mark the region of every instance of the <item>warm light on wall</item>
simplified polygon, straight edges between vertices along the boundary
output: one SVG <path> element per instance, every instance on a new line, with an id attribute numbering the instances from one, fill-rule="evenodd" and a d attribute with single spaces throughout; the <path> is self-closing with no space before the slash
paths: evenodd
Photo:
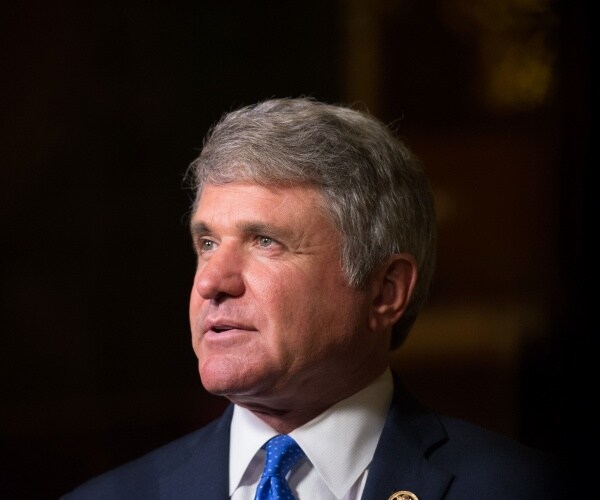
<path id="1" fill-rule="evenodd" d="M 474 3 L 464 0 L 444 0 L 441 4 L 443 18 L 449 27 L 476 39 L 480 64 L 480 80 L 475 85 L 475 92 L 479 95 L 483 105 L 491 111 L 502 113 L 532 109 L 545 104 L 551 95 L 554 84 L 556 51 L 552 44 L 552 38 L 555 34 L 558 22 L 550 0 L 482 0 Z"/>

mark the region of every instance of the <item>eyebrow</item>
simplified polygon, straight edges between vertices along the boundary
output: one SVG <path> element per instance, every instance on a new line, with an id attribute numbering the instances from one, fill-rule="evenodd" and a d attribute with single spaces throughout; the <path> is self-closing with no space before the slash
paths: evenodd
<path id="1" fill-rule="evenodd" d="M 211 232 L 211 231 L 207 224 L 203 222 L 193 222 L 190 226 L 190 231 L 193 237 L 194 236 L 200 236 L 204 235 L 212 233 Z"/>
<path id="2" fill-rule="evenodd" d="M 257 221 L 242 221 L 236 224 L 237 229 L 244 234 L 257 235 L 263 235 L 272 237 L 278 240 L 283 239 L 290 236 L 292 232 L 292 228 L 286 228 L 268 223 Z M 190 226 L 191 235 L 197 237 L 213 234 L 213 231 L 209 225 L 203 221 L 192 222 Z"/>

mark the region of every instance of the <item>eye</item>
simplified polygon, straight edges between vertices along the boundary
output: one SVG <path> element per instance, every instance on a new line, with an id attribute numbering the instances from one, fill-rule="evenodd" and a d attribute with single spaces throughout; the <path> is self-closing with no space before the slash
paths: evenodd
<path id="1" fill-rule="evenodd" d="M 199 252 L 202 253 L 210 252 L 216 248 L 216 245 L 214 241 L 206 239 L 201 239 L 199 242 Z"/>
<path id="2" fill-rule="evenodd" d="M 272 238 L 264 236 L 258 236 L 257 239 L 258 245 L 262 247 L 267 247 L 273 244 L 275 242 Z"/>

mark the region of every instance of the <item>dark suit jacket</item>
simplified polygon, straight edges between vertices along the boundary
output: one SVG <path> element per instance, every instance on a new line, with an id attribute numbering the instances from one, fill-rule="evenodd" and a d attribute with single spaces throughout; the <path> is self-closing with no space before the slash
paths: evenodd
<path id="1" fill-rule="evenodd" d="M 407 395 L 396 379 L 394 399 L 372 462 L 362 499 L 387 500 L 395 491 L 404 490 L 412 492 L 421 500 L 518 500 L 568 498 L 563 487 L 566 471 L 551 458 L 509 439 L 460 420 L 441 416 L 422 407 Z M 64 496 L 64 500 L 105 499 L 118 500 L 149 499 L 186 499 L 219 500 L 228 498 L 229 433 L 233 407 L 231 405 L 220 418 L 203 428 L 166 445 L 136 460 L 93 479 Z"/>

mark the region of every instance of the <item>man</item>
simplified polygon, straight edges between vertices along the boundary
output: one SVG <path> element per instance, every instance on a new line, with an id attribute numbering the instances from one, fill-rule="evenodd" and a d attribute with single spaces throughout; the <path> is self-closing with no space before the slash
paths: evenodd
<path id="1" fill-rule="evenodd" d="M 198 262 L 189 305 L 192 340 L 203 385 L 209 392 L 227 397 L 232 404 L 221 418 L 200 430 L 81 486 L 64 498 L 150 498 L 251 499 L 266 496 L 273 480 L 284 490 L 284 498 L 317 499 L 527 499 L 560 497 L 560 475 L 549 459 L 510 440 L 458 420 L 441 416 L 421 407 L 407 395 L 389 366 L 389 352 L 402 344 L 426 298 L 434 267 L 435 235 L 433 200 L 424 172 L 410 152 L 382 123 L 365 113 L 304 98 L 270 100 L 229 113 L 210 132 L 199 157 L 190 167 L 197 193 L 190 225 Z M 281 434 L 292 449 L 287 471 L 277 478 L 261 477 L 277 446 L 264 443 Z"/>

